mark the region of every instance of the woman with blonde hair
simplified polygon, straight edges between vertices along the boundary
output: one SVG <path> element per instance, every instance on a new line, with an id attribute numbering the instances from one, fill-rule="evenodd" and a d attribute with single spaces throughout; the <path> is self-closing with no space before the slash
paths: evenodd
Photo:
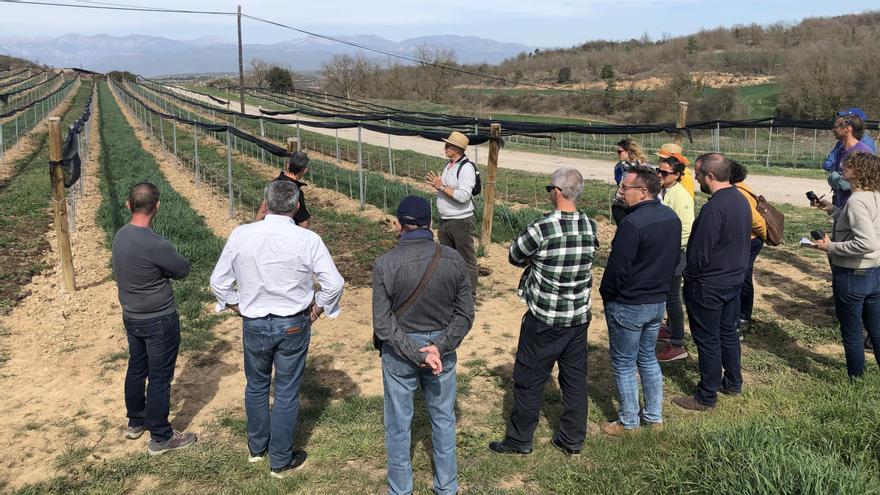
<path id="1" fill-rule="evenodd" d="M 640 146 L 630 138 L 626 138 L 617 142 L 617 151 L 618 161 L 615 165 L 613 170 L 615 182 L 619 186 L 624 175 L 628 172 L 630 168 L 644 164 L 647 160 Z M 612 216 L 617 226 L 626 215 L 626 207 L 619 190 L 612 202 L 611 209 Z"/>
<path id="2" fill-rule="evenodd" d="M 832 285 L 836 314 L 839 321 L 849 378 L 862 377 L 865 363 L 862 336 L 862 327 L 866 329 L 873 346 L 874 357 L 880 367 L 880 159 L 868 153 L 858 152 L 850 155 L 842 164 L 842 178 L 851 184 L 852 195 L 839 210 L 824 200 L 820 206 L 831 214 L 834 220 L 832 236 L 826 235 L 814 243 L 816 248 L 828 253 L 832 271 Z"/>

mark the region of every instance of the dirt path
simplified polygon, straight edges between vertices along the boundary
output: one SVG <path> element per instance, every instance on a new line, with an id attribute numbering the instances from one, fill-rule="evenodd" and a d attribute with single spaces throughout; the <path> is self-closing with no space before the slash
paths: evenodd
<path id="1" fill-rule="evenodd" d="M 614 162 L 610 160 L 568 157 L 513 150 L 503 150 L 500 155 L 499 167 L 534 172 L 548 175 L 560 167 L 567 166 L 577 168 L 588 179 L 602 181 L 609 183 L 613 182 L 612 170 Z M 748 180 L 751 186 L 765 196 L 771 202 L 805 206 L 805 192 L 811 190 L 818 192 L 828 190 L 827 182 L 819 179 L 797 178 L 751 174 Z M 391 148 L 410 150 L 431 156 L 443 157 L 441 143 L 436 142 L 417 137 L 392 136 Z M 366 143 L 384 147 L 388 145 L 388 135 L 362 129 L 362 140 Z M 226 108 L 200 94 L 174 87 L 165 88 L 216 106 Z M 478 154 L 480 164 L 485 164 L 488 158 L 488 146 L 482 145 L 468 150 L 468 154 L 472 159 Z M 357 129 L 339 129 L 339 138 L 357 141 Z M 307 131 L 333 136 L 335 130 L 306 127 Z M 259 115 L 258 107 L 247 104 L 246 114 Z M 230 104 L 236 108 L 238 100 L 232 99 Z M 304 120 L 309 120 L 308 116 L 299 116 Z M 474 148 L 479 148 L 479 153 L 475 153 Z"/>

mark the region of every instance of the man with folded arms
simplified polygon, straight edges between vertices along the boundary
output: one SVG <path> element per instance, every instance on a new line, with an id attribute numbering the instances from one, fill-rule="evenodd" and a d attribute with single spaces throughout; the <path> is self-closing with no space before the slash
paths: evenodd
<path id="1" fill-rule="evenodd" d="M 150 455 L 156 455 L 188 446 L 196 441 L 195 434 L 173 430 L 168 419 L 171 387 L 180 341 L 180 323 L 170 279 L 184 279 L 190 272 L 190 263 L 180 255 L 169 241 L 152 230 L 152 223 L 160 208 L 160 192 L 154 184 L 144 182 L 131 187 L 126 205 L 131 212 L 131 220 L 116 233 L 112 247 L 112 264 L 129 345 L 130 356 L 125 381 L 125 402 L 129 421 L 125 436 L 129 439 L 138 439 L 148 428 L 151 436 L 148 449 Z"/>
<path id="2" fill-rule="evenodd" d="M 474 315 L 474 305 L 468 268 L 461 256 L 452 248 L 435 243 L 431 229 L 431 209 L 427 200 L 410 195 L 402 200 L 396 213 L 400 227 L 400 242 L 396 247 L 376 260 L 373 272 L 373 322 L 374 334 L 381 349 L 384 395 L 384 422 L 386 431 L 387 477 L 390 495 L 411 494 L 413 490 L 412 467 L 410 457 L 413 398 L 418 388 L 422 388 L 431 423 L 434 469 L 433 489 L 436 494 L 454 494 L 458 492 L 455 424 L 456 370 L 456 350 L 472 326 Z"/>
<path id="3" fill-rule="evenodd" d="M 586 435 L 587 399 L 586 337 L 590 319 L 591 268 L 597 243 L 595 224 L 586 214 L 577 210 L 577 203 L 583 192 L 583 178 L 576 169 L 566 167 L 555 170 L 546 189 L 555 210 L 531 224 L 512 243 L 509 250 L 509 263 L 526 268 L 520 280 L 518 292 L 529 308 L 522 319 L 513 375 L 514 387 L 514 402 L 504 440 L 489 443 L 489 450 L 499 454 L 531 454 L 533 435 L 538 422 L 544 387 L 555 364 L 559 364 L 559 384 L 562 395 L 563 409 L 558 428 L 551 438 L 551 444 L 567 456 L 579 455 Z"/>
<path id="4" fill-rule="evenodd" d="M 344 282 L 319 235 L 295 224 L 294 217 L 299 205 L 299 189 L 292 181 L 272 181 L 265 187 L 264 200 L 267 213 L 264 220 L 237 227 L 230 235 L 210 279 L 211 288 L 218 300 L 217 310 L 230 309 L 243 317 L 243 344 L 245 373 L 247 382 L 245 392 L 249 462 L 259 462 L 268 454 L 270 462 L 270 476 L 281 479 L 305 462 L 306 451 L 293 451 L 293 440 L 299 412 L 299 390 L 303 375 L 310 338 L 311 323 L 324 313 L 333 318 L 337 316 Z M 275 371 L 275 396 L 270 418 L 269 395 L 273 366 Z M 321 289 L 316 294 L 312 277 L 317 277 Z"/>
<path id="5" fill-rule="evenodd" d="M 694 395 L 672 399 L 675 404 L 685 409 L 704 411 L 714 408 L 718 392 L 730 395 L 739 395 L 743 383 L 740 365 L 741 351 L 737 328 L 740 291 L 748 268 L 752 225 L 751 209 L 745 198 L 730 184 L 731 162 L 718 152 L 701 155 L 696 161 L 696 177 L 702 192 L 712 195 L 694 222 L 687 248 L 687 262 L 683 273 L 684 283 L 683 293 L 692 335 L 698 350 L 700 380 Z"/>

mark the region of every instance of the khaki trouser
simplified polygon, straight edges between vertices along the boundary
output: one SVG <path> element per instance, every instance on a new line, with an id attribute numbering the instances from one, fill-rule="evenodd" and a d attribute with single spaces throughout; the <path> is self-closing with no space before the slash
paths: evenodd
<path id="1" fill-rule="evenodd" d="M 468 268 L 474 297 L 476 294 L 478 271 L 477 261 L 474 241 L 475 229 L 475 217 L 473 215 L 462 219 L 441 219 L 438 236 L 440 244 L 454 248 L 463 258 Z"/>

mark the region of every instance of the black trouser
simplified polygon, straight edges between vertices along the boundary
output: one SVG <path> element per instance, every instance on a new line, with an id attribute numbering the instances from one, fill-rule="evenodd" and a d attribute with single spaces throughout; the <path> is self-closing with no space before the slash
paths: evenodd
<path id="1" fill-rule="evenodd" d="M 478 272 L 478 268 L 475 248 L 474 244 L 475 228 L 475 218 L 473 215 L 463 219 L 441 219 L 440 226 L 438 232 L 438 238 L 441 245 L 452 247 L 462 256 L 468 268 L 472 287 L 473 294 L 476 295 Z"/>
<path id="2" fill-rule="evenodd" d="M 723 288 L 710 286 L 694 282 L 685 282 L 683 292 L 692 336 L 697 347 L 700 378 L 695 397 L 698 402 L 711 406 L 715 404 L 718 390 L 722 387 L 735 393 L 741 390 L 743 381 L 741 371 L 741 349 L 736 327 L 737 315 L 741 285 Z"/>
<path id="3" fill-rule="evenodd" d="M 750 240 L 750 254 L 748 266 L 740 296 L 739 321 L 750 321 L 752 316 L 754 296 L 753 274 L 755 261 L 762 248 L 765 243 L 758 237 Z"/>
<path id="4" fill-rule="evenodd" d="M 544 386 L 548 379 L 555 363 L 559 363 L 559 385 L 563 402 L 563 410 L 556 435 L 557 443 L 574 450 L 581 449 L 586 433 L 587 401 L 587 351 L 586 340 L 589 323 L 568 327 L 551 327 L 538 320 L 528 311 L 523 318 L 513 374 L 514 384 L 514 403 L 506 435 L 506 442 L 515 448 L 531 449 L 534 432 L 538 422 Z"/>
<path id="5" fill-rule="evenodd" d="M 683 249 L 680 254 L 679 261 L 675 269 L 673 278 L 669 290 L 667 294 L 666 307 L 668 322 L 667 328 L 670 333 L 670 344 L 674 346 L 684 346 L 684 314 L 681 291 L 682 283 L 682 274 L 686 264 L 686 253 Z"/>

